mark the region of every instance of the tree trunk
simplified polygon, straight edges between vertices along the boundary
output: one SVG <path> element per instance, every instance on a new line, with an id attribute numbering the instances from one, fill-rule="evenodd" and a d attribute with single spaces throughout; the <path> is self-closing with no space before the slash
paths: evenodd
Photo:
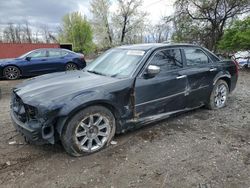
<path id="1" fill-rule="evenodd" d="M 125 43 L 124 42 L 125 37 L 126 33 L 127 17 L 126 15 L 124 18 L 122 33 L 121 36 L 121 44 Z"/>

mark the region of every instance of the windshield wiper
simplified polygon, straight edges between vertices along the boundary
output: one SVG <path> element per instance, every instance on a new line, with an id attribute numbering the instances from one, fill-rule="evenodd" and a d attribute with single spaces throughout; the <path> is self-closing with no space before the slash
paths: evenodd
<path id="1" fill-rule="evenodd" d="M 87 72 L 92 73 L 99 75 L 106 76 L 105 74 L 95 71 L 87 70 Z"/>

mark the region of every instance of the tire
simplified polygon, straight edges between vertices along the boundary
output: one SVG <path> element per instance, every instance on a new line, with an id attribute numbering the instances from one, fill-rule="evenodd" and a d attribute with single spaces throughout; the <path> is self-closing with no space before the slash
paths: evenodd
<path id="1" fill-rule="evenodd" d="M 72 63 L 67 63 L 65 69 L 67 71 L 78 70 L 78 66 L 76 64 Z"/>
<path id="2" fill-rule="evenodd" d="M 106 147 L 111 141 L 115 134 L 115 130 L 116 128 L 115 123 L 115 119 L 111 111 L 106 108 L 102 106 L 90 106 L 80 111 L 73 116 L 64 127 L 61 137 L 61 142 L 67 153 L 75 157 L 79 156 L 86 155 L 96 152 Z"/>
<path id="3" fill-rule="evenodd" d="M 14 66 L 8 66 L 4 68 L 3 71 L 3 75 L 6 79 L 11 80 L 15 80 L 19 78 L 20 78 L 20 71 L 18 67 Z"/>
<path id="4" fill-rule="evenodd" d="M 223 80 L 218 80 L 216 83 L 210 96 L 209 102 L 207 106 L 209 109 L 213 110 L 220 109 L 226 106 L 229 92 L 229 88 L 227 83 Z"/>

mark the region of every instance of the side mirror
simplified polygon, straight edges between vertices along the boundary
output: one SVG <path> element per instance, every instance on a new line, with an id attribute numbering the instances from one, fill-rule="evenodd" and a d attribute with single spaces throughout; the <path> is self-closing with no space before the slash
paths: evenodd
<path id="1" fill-rule="evenodd" d="M 27 56 L 25 59 L 28 61 L 32 60 L 30 59 L 32 58 Z"/>
<path id="2" fill-rule="evenodd" d="M 155 77 L 160 71 L 160 67 L 159 67 L 155 65 L 149 65 L 147 69 L 146 68 L 145 76 L 146 76 L 150 78 Z"/>

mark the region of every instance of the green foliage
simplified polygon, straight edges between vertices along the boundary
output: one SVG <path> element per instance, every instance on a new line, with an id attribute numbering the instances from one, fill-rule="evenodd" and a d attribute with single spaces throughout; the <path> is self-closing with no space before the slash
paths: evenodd
<path id="1" fill-rule="evenodd" d="M 60 42 L 71 43 L 73 44 L 73 50 L 77 52 L 83 52 L 87 54 L 93 51 L 94 46 L 93 41 L 93 34 L 90 23 L 86 20 L 86 18 L 82 16 L 79 12 L 74 12 L 64 16 L 63 19 L 62 29 L 60 34 L 59 37 Z"/>
<path id="2" fill-rule="evenodd" d="M 179 42 L 179 41 L 193 43 L 197 43 L 208 48 L 213 51 L 217 51 L 218 42 L 222 39 L 224 31 L 230 23 L 233 20 L 238 18 L 238 15 L 244 15 L 250 11 L 250 7 L 249 0 L 187 0 L 175 0 L 175 13 L 173 17 L 173 23 L 175 31 L 173 36 L 173 40 Z M 238 40 L 242 36 L 238 35 Z M 240 41 L 243 43 L 245 39 Z"/>
<path id="3" fill-rule="evenodd" d="M 226 30 L 224 35 L 222 39 L 219 43 L 219 48 L 226 51 L 243 50 L 250 50 L 250 17 L 247 17 L 247 18 L 241 21 L 236 21 L 232 26 L 232 27 Z"/>

